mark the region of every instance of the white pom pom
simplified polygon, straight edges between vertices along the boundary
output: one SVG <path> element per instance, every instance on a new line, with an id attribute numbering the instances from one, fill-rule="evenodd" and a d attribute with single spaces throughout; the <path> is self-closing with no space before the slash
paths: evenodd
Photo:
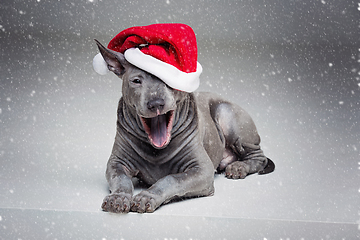
<path id="1" fill-rule="evenodd" d="M 109 71 L 107 64 L 101 54 L 102 53 L 98 53 L 93 59 L 93 67 L 96 72 L 101 75 L 104 75 L 108 73 Z"/>

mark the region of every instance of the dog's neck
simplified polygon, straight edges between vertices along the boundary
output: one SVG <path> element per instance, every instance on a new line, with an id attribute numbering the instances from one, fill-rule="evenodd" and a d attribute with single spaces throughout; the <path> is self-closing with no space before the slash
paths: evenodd
<path id="1" fill-rule="evenodd" d="M 177 106 L 175 113 L 173 125 L 172 130 L 172 136 L 176 135 L 178 133 L 183 131 L 187 128 L 188 128 L 190 123 L 195 119 L 197 115 L 195 102 L 193 94 L 192 95 L 191 93 L 186 95 L 185 99 L 178 103 Z"/>

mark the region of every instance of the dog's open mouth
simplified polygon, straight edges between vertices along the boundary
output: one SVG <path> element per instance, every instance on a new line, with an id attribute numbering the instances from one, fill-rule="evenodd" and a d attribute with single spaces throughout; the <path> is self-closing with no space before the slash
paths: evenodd
<path id="1" fill-rule="evenodd" d="M 166 146 L 170 141 L 173 122 L 173 115 L 174 111 L 172 110 L 165 114 L 159 115 L 155 117 L 151 118 L 140 117 L 145 130 L 152 145 L 157 148 L 162 148 Z"/>

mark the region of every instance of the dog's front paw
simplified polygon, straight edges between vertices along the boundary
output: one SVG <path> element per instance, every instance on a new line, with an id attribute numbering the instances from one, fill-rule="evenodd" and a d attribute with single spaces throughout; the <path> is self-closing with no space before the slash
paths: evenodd
<path id="1" fill-rule="evenodd" d="M 154 212 L 156 208 L 160 206 L 162 202 L 161 199 L 161 197 L 155 194 L 153 194 L 147 191 L 143 191 L 133 197 L 131 210 L 135 212 L 142 213 L 146 212 L 149 213 Z"/>
<path id="2" fill-rule="evenodd" d="M 103 211 L 118 213 L 127 213 L 130 211 L 131 205 L 131 198 L 132 198 L 131 194 L 123 193 L 114 193 L 105 197 L 103 201 L 102 207 Z"/>
<path id="3" fill-rule="evenodd" d="M 236 179 L 243 179 L 249 174 L 250 166 L 244 162 L 238 161 L 236 161 L 227 166 L 225 170 L 225 175 L 227 178 Z"/>

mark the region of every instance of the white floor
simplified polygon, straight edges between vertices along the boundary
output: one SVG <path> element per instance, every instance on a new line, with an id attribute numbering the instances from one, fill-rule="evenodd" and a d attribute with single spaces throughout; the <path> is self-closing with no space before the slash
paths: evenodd
<path id="1" fill-rule="evenodd" d="M 92 71 L 91 61 L 97 50 L 92 37 L 74 36 L 70 39 L 61 39 L 56 34 L 39 40 L 35 37 L 23 39 L 23 48 L 12 48 L 12 42 L 2 42 L 0 100 L 0 239 L 355 239 L 360 237 L 359 193 L 360 189 L 359 163 L 360 115 L 359 63 L 360 53 L 357 47 L 351 46 L 262 45 L 250 44 L 231 45 L 231 52 L 228 45 L 214 45 L 209 41 L 199 40 L 199 59 L 204 69 L 200 91 L 216 92 L 239 104 L 251 114 L 262 138 L 262 147 L 267 156 L 276 163 L 276 171 L 267 175 L 252 175 L 243 180 L 228 180 L 222 175 L 217 175 L 215 181 L 216 194 L 211 197 L 187 200 L 162 206 L 153 214 L 112 214 L 101 211 L 100 206 L 108 191 L 104 173 L 115 135 L 116 107 L 121 94 L 121 81 L 112 75 L 100 76 Z M 21 32 L 13 32 L 10 39 L 21 39 Z"/>

